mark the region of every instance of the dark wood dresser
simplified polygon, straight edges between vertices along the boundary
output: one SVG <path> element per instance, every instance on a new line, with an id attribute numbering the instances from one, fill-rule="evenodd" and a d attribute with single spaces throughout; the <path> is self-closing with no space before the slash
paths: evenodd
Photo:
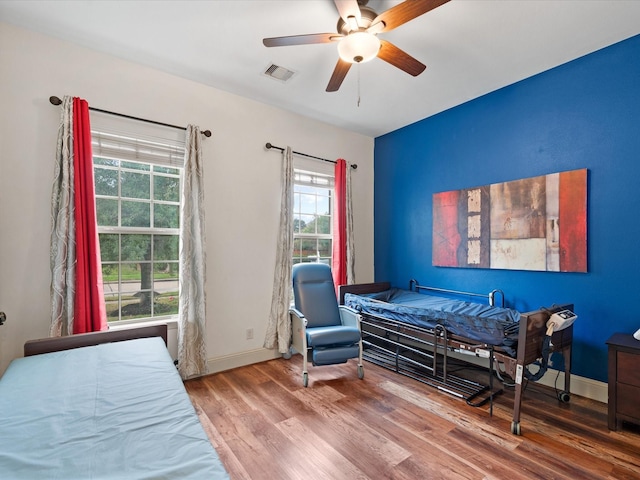
<path id="1" fill-rule="evenodd" d="M 616 431 L 619 421 L 626 421 L 640 425 L 640 342 L 629 334 L 616 333 L 607 340 L 608 348 L 608 428 Z"/>

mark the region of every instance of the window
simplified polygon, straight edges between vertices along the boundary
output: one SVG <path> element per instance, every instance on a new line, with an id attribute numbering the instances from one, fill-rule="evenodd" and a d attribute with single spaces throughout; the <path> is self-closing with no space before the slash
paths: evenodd
<path id="1" fill-rule="evenodd" d="M 110 323 L 171 316 L 178 314 L 180 203 L 184 146 L 172 141 L 147 140 L 124 135 L 93 131 L 94 170 L 97 217 L 107 318 Z"/>
<path id="2" fill-rule="evenodd" d="M 293 264 L 307 262 L 318 262 L 331 264 L 332 246 L 332 220 L 334 177 L 327 175 L 299 170 L 294 171 L 294 217 L 293 221 L 294 237 L 294 243 Z"/>

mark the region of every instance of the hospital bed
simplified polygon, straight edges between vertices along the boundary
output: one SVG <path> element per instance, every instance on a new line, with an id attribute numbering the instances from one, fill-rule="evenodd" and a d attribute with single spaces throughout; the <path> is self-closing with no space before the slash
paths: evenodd
<path id="1" fill-rule="evenodd" d="M 565 375 L 564 390 L 558 393 L 559 400 L 569 402 L 570 373 L 574 315 L 560 330 L 547 327 L 559 315 L 572 314 L 573 304 L 559 305 L 523 313 L 504 307 L 504 292 L 494 289 L 489 295 L 423 286 L 411 279 L 408 290 L 395 289 L 387 282 L 348 285 L 340 286 L 340 303 L 360 312 L 365 359 L 464 399 L 472 406 L 480 406 L 490 402 L 492 411 L 494 396 L 503 391 L 494 386 L 494 377 L 514 383 L 515 391 L 511 429 L 513 434 L 521 435 L 520 418 L 523 388 L 527 380 L 538 381 L 546 371 L 550 352 L 561 352 L 564 358 Z M 464 378 L 454 373 L 454 358 L 486 365 L 488 377 L 487 384 Z"/>
<path id="2" fill-rule="evenodd" d="M 31 341 L 25 344 L 25 357 L 12 361 L 0 381 L 0 479 L 159 479 L 225 479 L 229 477 L 201 425 L 166 346 L 167 328 L 165 324 L 150 327 L 110 331 Z"/>

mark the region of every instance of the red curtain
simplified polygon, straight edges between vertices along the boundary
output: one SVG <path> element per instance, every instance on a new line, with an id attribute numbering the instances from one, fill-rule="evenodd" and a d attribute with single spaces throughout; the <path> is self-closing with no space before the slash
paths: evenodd
<path id="1" fill-rule="evenodd" d="M 73 112 L 74 191 L 74 199 L 76 230 L 76 289 L 73 334 L 107 330 L 106 311 L 104 297 L 96 213 L 92 156 L 91 135 L 88 103 L 84 100 L 74 97 Z"/>
<path id="2" fill-rule="evenodd" d="M 347 167 L 345 159 L 338 159 L 335 166 L 335 199 L 333 221 L 332 265 L 332 269 L 336 293 L 338 293 L 338 287 L 347 283 L 347 264 L 346 251 L 347 247 L 346 222 Z"/>

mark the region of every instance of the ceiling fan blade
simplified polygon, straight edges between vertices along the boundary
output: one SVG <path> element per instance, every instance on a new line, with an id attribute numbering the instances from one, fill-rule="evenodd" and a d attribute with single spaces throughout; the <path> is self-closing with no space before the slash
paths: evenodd
<path id="1" fill-rule="evenodd" d="M 341 18 L 347 23 L 349 23 L 348 18 L 351 16 L 355 17 L 356 21 L 359 23 L 361 18 L 361 14 L 359 6 L 357 0 L 334 0 L 334 2 Z"/>
<path id="2" fill-rule="evenodd" d="M 387 32 L 413 19 L 450 1 L 451 0 L 405 0 L 405 1 L 387 10 L 374 19 L 369 30 L 373 33 Z"/>
<path id="3" fill-rule="evenodd" d="M 327 92 L 333 92 L 337 91 L 340 87 L 350 68 L 352 64 L 339 59 L 337 64 L 334 70 L 326 89 Z"/>
<path id="4" fill-rule="evenodd" d="M 274 47 L 282 46 L 303 45 L 308 44 L 329 43 L 342 38 L 342 35 L 335 33 L 320 33 L 318 34 L 311 34 L 287 36 L 280 37 L 264 38 L 262 43 L 267 47 Z"/>
<path id="5" fill-rule="evenodd" d="M 413 76 L 417 76 L 423 72 L 426 68 L 426 66 L 390 42 L 381 39 L 381 46 L 377 56 L 381 59 Z"/>

